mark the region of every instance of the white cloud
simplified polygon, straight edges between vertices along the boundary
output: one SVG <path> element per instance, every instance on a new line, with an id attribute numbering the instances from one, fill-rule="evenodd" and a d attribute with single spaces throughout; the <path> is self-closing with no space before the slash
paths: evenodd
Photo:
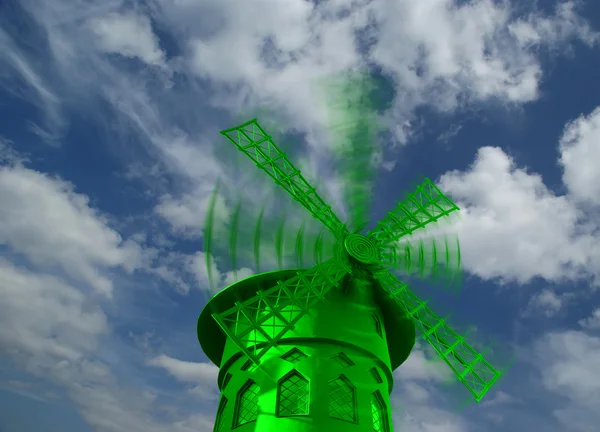
<path id="1" fill-rule="evenodd" d="M 174 358 L 169 357 L 163 354 L 147 361 L 149 365 L 163 368 L 170 374 L 177 379 L 184 382 L 188 382 L 197 383 L 202 382 L 211 384 L 216 386 L 216 382 L 219 369 L 211 363 L 202 363 L 182 361 Z"/>
<path id="2" fill-rule="evenodd" d="M 545 289 L 540 292 L 536 293 L 530 300 L 524 312 L 524 315 L 529 316 L 535 313 L 541 313 L 549 318 L 554 316 L 565 309 L 569 301 L 572 297 L 572 293 L 568 293 L 560 295 L 550 289 Z"/>
<path id="3" fill-rule="evenodd" d="M 125 429 L 138 432 L 175 430 L 180 431 L 209 430 L 210 421 L 197 414 L 194 421 L 206 429 L 189 428 L 184 425 L 163 424 L 152 419 L 152 399 L 140 397 L 140 388 L 133 390 L 122 383 L 118 384 L 112 368 L 105 358 L 120 359 L 110 340 L 110 330 L 107 317 L 99 305 L 91 302 L 90 298 L 58 277 L 32 272 L 0 258 L 0 296 L 4 299 L 0 303 L 0 354 L 15 365 L 13 372 L 26 373 L 42 385 L 50 383 L 66 391 L 70 398 L 78 407 L 84 419 L 98 431 L 107 432 L 120 432 Z M 191 417 L 180 416 L 177 421 L 192 421 Z M 6 388 L 23 394 L 23 388 Z M 53 395 L 40 393 L 39 397 L 47 399 Z"/>
<path id="4" fill-rule="evenodd" d="M 194 277 L 199 287 L 213 293 L 221 288 L 220 282 L 223 277 L 221 273 L 217 267 L 215 259 L 211 254 L 210 259 L 210 268 L 212 280 L 212 287 L 210 283 L 206 258 L 206 253 L 202 251 L 198 251 L 193 255 L 188 257 L 186 265 L 187 269 Z"/>
<path id="5" fill-rule="evenodd" d="M 244 279 L 254 274 L 254 270 L 246 267 L 237 268 L 236 271 L 231 270 L 226 272 L 221 272 L 217 266 L 215 258 L 211 255 L 210 259 L 210 263 L 213 281 L 212 288 L 209 283 L 206 258 L 206 253 L 202 251 L 198 251 L 193 255 L 186 257 L 186 263 L 185 268 L 193 275 L 196 282 L 201 290 L 207 290 L 210 294 L 214 294 L 218 291 L 228 286 L 234 282 Z"/>
<path id="6" fill-rule="evenodd" d="M 446 144 L 458 134 L 461 130 L 463 126 L 459 124 L 452 124 L 447 130 L 438 136 L 436 140 L 438 141 Z"/>
<path id="7" fill-rule="evenodd" d="M 164 354 L 148 360 L 147 364 L 151 366 L 159 367 L 163 369 L 177 380 L 184 383 L 193 384 L 188 390 L 189 393 L 201 399 L 210 400 L 217 400 L 219 393 L 217 383 L 219 368 L 211 363 L 200 363 L 183 361 L 169 357 Z"/>
<path id="8" fill-rule="evenodd" d="M 459 415 L 441 407 L 439 386 L 457 381 L 451 370 L 435 353 L 427 347 L 423 348 L 422 342 L 417 342 L 407 361 L 394 371 L 395 387 L 391 397 L 395 430 L 414 432 L 449 432 L 469 430 L 467 422 Z"/>
<path id="9" fill-rule="evenodd" d="M 170 26 L 188 23 L 189 17 L 184 13 L 213 16 L 220 26 L 214 26 L 210 32 L 190 31 L 186 34 L 191 40 L 192 65 L 197 73 L 219 82 L 241 86 L 245 92 L 213 102 L 238 110 L 243 105 L 269 101 L 281 107 L 299 128 L 310 130 L 324 122 L 323 100 L 311 84 L 316 78 L 359 65 L 363 57 L 354 44 L 354 31 L 368 29 L 374 46 L 369 58 L 395 77 L 398 98 L 394 107 L 396 120 L 410 118 L 412 110 L 420 104 L 429 104 L 444 110 L 457 108 L 461 99 L 484 101 L 490 98 L 519 103 L 531 101 L 538 97 L 538 87 L 542 74 L 536 47 L 524 42 L 525 35 L 536 39 L 536 45 L 557 48 L 576 38 L 591 45 L 597 36 L 576 12 L 575 2 L 569 2 L 559 7 L 551 17 L 532 12 L 526 20 L 514 18 L 512 4 L 482 0 L 457 5 L 450 1 L 389 1 L 344 3 L 326 2 L 316 6 L 301 0 L 289 1 L 284 8 L 277 1 L 266 0 L 250 5 L 232 5 L 230 1 L 206 2 L 200 6 L 164 0 L 162 4 Z M 272 37 L 272 44 L 267 47 L 264 40 Z M 510 24 L 514 31 L 506 31 Z"/>
<path id="10" fill-rule="evenodd" d="M 45 368 L 51 367 L 52 363 L 64 360 L 79 361 L 92 351 L 96 346 L 98 336 L 108 331 L 107 318 L 100 308 L 87 306 L 85 296 L 79 291 L 55 277 L 35 274 L 14 265 L 4 259 L 0 259 L 0 293 L 3 300 L 0 304 L 0 348 L 19 357 L 25 368 L 41 373 L 48 372 Z"/>
<path id="11" fill-rule="evenodd" d="M 578 323 L 584 328 L 591 330 L 600 330 L 600 308 L 596 308 L 592 313 L 592 315 L 586 318 L 579 321 Z"/>
<path id="12" fill-rule="evenodd" d="M 163 65 L 165 56 L 159 45 L 159 41 L 157 37 L 153 32 L 150 19 L 146 16 L 129 12 L 124 14 L 111 13 L 105 16 L 91 19 L 89 23 L 90 28 L 97 38 L 97 42 L 100 49 L 108 53 L 113 53 L 122 55 L 128 57 L 136 57 L 149 64 L 154 65 Z"/>
<path id="13" fill-rule="evenodd" d="M 582 3 L 578 1 L 567 1 L 559 3 L 556 7 L 556 14 L 554 19 L 538 16 L 532 13 L 528 17 L 519 19 L 509 25 L 509 30 L 517 39 L 521 47 L 530 47 L 536 45 L 548 44 L 551 47 L 564 44 L 564 42 L 573 39 L 579 39 L 586 44 L 592 46 L 598 42 L 599 36 L 580 15 L 577 14 L 577 6 Z"/>
<path id="14" fill-rule="evenodd" d="M 208 195 L 207 179 L 227 177 L 209 150 L 216 147 L 211 139 L 197 137 L 213 133 L 215 119 L 207 120 L 206 112 L 216 107 L 235 113 L 252 111 L 259 105 L 268 105 L 287 126 L 308 134 L 308 159 L 312 165 L 327 143 L 321 130 L 328 117 L 323 92 L 318 91 L 315 80 L 364 63 L 366 53 L 357 51 L 356 30 L 367 30 L 374 44 L 369 60 L 383 67 L 394 79 L 396 97 L 390 117 L 397 140 L 404 141 L 410 134 L 410 122 L 415 108 L 424 103 L 446 110 L 460 107 L 458 101 L 483 101 L 492 98 L 520 103 L 535 99 L 540 76 L 538 49 L 520 45 L 516 36 L 504 29 L 514 20 L 509 2 L 497 4 L 486 0 L 457 5 L 449 1 L 426 2 L 388 1 L 321 2 L 318 6 L 303 0 L 287 1 L 284 6 L 277 0 L 265 0 L 241 5 L 230 0 L 196 2 L 165 0 L 155 1 L 149 9 L 157 26 L 174 37 L 171 41 L 182 57 L 165 68 L 188 77 L 194 73 L 213 82 L 209 92 L 199 88 L 197 82 L 185 81 L 190 85 L 177 88 L 158 71 L 140 73 L 139 69 L 127 69 L 103 54 L 109 52 L 138 57 L 154 65 L 165 57 L 150 22 L 141 12 L 124 12 L 115 4 L 97 1 L 88 8 L 69 0 L 60 0 L 42 8 L 32 0 L 23 3 L 47 33 L 52 56 L 45 64 L 69 86 L 62 90 L 91 109 L 89 115 L 101 117 L 93 98 L 102 97 L 119 115 L 117 147 L 134 130 L 144 148 L 166 168 L 187 182 L 181 190 L 161 191 L 162 198 L 156 210 L 181 235 L 199 234 Z M 541 32 L 550 26 L 555 37 L 540 45 L 556 44 L 578 38 L 589 41 L 583 32 L 585 21 L 570 7 L 550 16 L 531 13 L 522 26 Z M 88 18 L 85 25 L 63 22 L 64 10 Z M 334 172 L 319 170 L 321 184 L 336 184 Z"/>
<path id="15" fill-rule="evenodd" d="M 597 241 L 591 227 L 581 224 L 582 213 L 567 196 L 557 196 L 544 185 L 541 176 L 516 167 L 513 160 L 499 148 L 483 147 L 478 150 L 475 161 L 466 172 L 451 171 L 442 176 L 439 182 L 441 189 L 456 200 L 461 208 L 462 217 L 456 226 L 459 233 L 463 263 L 467 270 L 485 279 L 497 278 L 503 281 L 514 281 L 525 283 L 537 276 L 550 281 L 557 281 L 567 278 L 576 278 L 600 274 L 600 270 L 592 258 L 597 252 Z"/>
<path id="16" fill-rule="evenodd" d="M 468 429 L 467 422 L 457 414 L 445 410 L 437 409 L 432 407 L 415 404 L 402 407 L 399 403 L 393 415 L 395 429 L 410 432 L 463 432 Z M 397 413 L 402 409 L 402 415 Z"/>
<path id="17" fill-rule="evenodd" d="M 212 430 L 212 408 L 209 415 L 201 414 L 196 408 L 191 415 L 183 413 L 179 410 L 169 415 L 167 420 L 157 420 L 153 412 L 170 407 L 164 400 L 158 405 L 154 396 L 158 391 L 163 397 L 167 394 L 162 390 L 143 385 L 132 388 L 127 380 L 117 379 L 120 367 L 135 368 L 140 367 L 123 356 L 114 343 L 107 317 L 100 306 L 79 290 L 57 277 L 29 271 L 0 258 L 0 295 L 3 300 L 0 304 L 0 355 L 15 365 L 11 373 L 26 373 L 41 384 L 50 383 L 65 391 L 78 408 L 81 415 L 94 429 L 102 432 L 141 431 L 159 432 L 174 431 L 188 432 Z M 30 397 L 34 396 L 20 387 L 9 386 L 5 389 Z M 47 392 L 37 394 L 43 400 L 49 400 L 53 395 Z M 206 373 L 207 378 L 213 376 L 209 367 Z"/>
<path id="18" fill-rule="evenodd" d="M 498 391 L 494 394 L 493 398 L 489 398 L 482 401 L 481 406 L 489 407 L 517 403 L 522 403 L 522 401 L 507 393 L 502 391 Z"/>
<path id="19" fill-rule="evenodd" d="M 536 99 L 542 72 L 537 53 L 506 29 L 514 25 L 531 33 L 544 31 L 544 36 L 552 35 L 552 39 L 540 37 L 539 45 L 554 47 L 574 39 L 580 39 L 591 43 L 592 33 L 581 18 L 575 14 L 575 2 L 569 2 L 558 9 L 554 16 L 546 17 L 536 12 L 529 15 L 527 21 L 515 20 L 512 3 L 483 0 L 458 4 L 447 0 L 415 2 L 390 0 L 376 3 L 375 9 L 383 23 L 380 36 L 372 56 L 391 72 L 398 75 L 400 86 L 417 102 L 429 103 L 436 102 L 442 110 L 456 107 L 460 99 L 481 100 L 496 98 L 504 101 L 521 103 Z M 400 18 L 405 25 L 396 25 Z M 399 46 L 397 40 L 403 40 Z"/>
<path id="20" fill-rule="evenodd" d="M 244 279 L 254 274 L 254 272 L 251 268 L 243 267 L 235 271 L 229 271 L 224 275 L 223 284 L 225 287 L 233 283 Z"/>
<path id="21" fill-rule="evenodd" d="M 57 266 L 72 277 L 89 284 L 104 295 L 112 295 L 112 282 L 98 271 L 98 268 L 107 268 L 120 267 L 130 270 L 134 269 L 139 263 L 141 251 L 138 245 L 132 242 L 124 241 L 118 233 L 106 225 L 106 221 L 91 207 L 86 196 L 75 193 L 70 183 L 21 167 L 0 167 L 0 200 L 3 204 L 0 208 L 0 244 L 8 245 L 16 253 L 25 255 L 34 264 L 40 266 Z"/>
<path id="22" fill-rule="evenodd" d="M 5 165 L 12 166 L 21 165 L 26 162 L 30 162 L 29 161 L 28 157 L 18 152 L 14 148 L 14 143 L 10 140 L 4 138 L 0 135 L 0 164 Z"/>
<path id="23" fill-rule="evenodd" d="M 560 406 L 554 410 L 554 414 L 566 431 L 585 432 L 594 432 L 600 422 L 600 415 L 597 408 L 600 404 L 600 379 L 597 373 L 597 366 L 600 362 L 600 339 L 577 331 L 566 331 L 546 334 L 535 346 L 536 359 L 542 376 L 542 382 L 546 389 L 566 399 Z"/>
<path id="24" fill-rule="evenodd" d="M 71 284 L 58 275 L 63 273 L 73 278 L 75 282 L 85 282 L 105 293 L 109 293 L 113 286 L 105 271 L 115 267 L 131 269 L 140 263 L 140 247 L 122 240 L 118 233 L 109 227 L 105 218 L 89 206 L 88 197 L 74 192 L 71 184 L 16 165 L 0 167 L 0 200 L 4 204 L 0 208 L 0 241 L 9 248 L 4 254 L 28 265 L 18 265 L 0 257 L 0 354 L 14 365 L 14 372 L 27 374 L 42 383 L 50 383 L 65 391 L 88 423 L 101 432 L 140 431 L 174 431 L 210 430 L 212 414 L 208 417 L 196 410 L 190 415 L 177 410 L 159 422 L 152 413 L 158 408 L 169 408 L 163 399 L 160 405 L 155 405 L 157 389 L 140 387 L 132 388 L 127 380 L 117 380 L 120 367 L 133 368 L 139 367 L 119 350 L 100 296 L 92 295 L 80 284 Z M 24 394 L 23 388 L 7 388 Z M 29 267 L 40 268 L 37 273 Z M 43 273 L 47 268 L 52 274 Z"/>
<path id="25" fill-rule="evenodd" d="M 560 150 L 561 154 L 560 161 L 564 169 L 563 180 L 571 195 L 578 200 L 600 205 L 600 171 L 597 163 L 600 159 L 600 107 L 598 107 L 588 115 L 583 115 L 568 123 L 560 140 Z"/>
<path id="26" fill-rule="evenodd" d="M 441 383 L 448 382 L 454 378 L 452 372 L 448 366 L 437 357 L 433 356 L 428 356 L 421 345 L 417 342 L 408 359 L 403 363 L 401 367 L 394 371 L 394 376 L 399 382 L 403 382 L 407 380 L 411 380 Z"/>
<path id="27" fill-rule="evenodd" d="M 182 236 L 193 238 L 198 238 L 203 236 L 205 217 L 207 213 L 214 185 L 207 181 L 192 192 L 176 197 L 172 195 L 168 194 L 161 196 L 158 204 L 155 209 L 156 213 L 168 221 L 174 232 Z M 219 229 L 228 218 L 230 210 L 222 195 L 220 193 L 216 198 L 214 210 L 214 229 Z"/>

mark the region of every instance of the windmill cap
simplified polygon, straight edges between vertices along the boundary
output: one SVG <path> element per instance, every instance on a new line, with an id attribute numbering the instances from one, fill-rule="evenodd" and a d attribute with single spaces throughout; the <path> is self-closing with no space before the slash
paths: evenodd
<path id="1" fill-rule="evenodd" d="M 204 307 L 199 316 L 197 324 L 197 336 L 202 349 L 206 355 L 215 365 L 220 367 L 227 337 L 212 316 L 213 313 L 220 313 L 233 307 L 236 301 L 242 301 L 255 297 L 257 290 L 266 290 L 273 287 L 276 283 L 294 277 L 300 269 L 287 269 L 256 274 L 230 285 L 213 296 Z M 415 327 L 411 320 L 406 317 L 403 310 L 397 302 L 390 298 L 380 286 L 374 285 L 376 302 L 382 313 L 391 365 L 392 370 L 396 369 L 408 358 L 415 342 Z"/>

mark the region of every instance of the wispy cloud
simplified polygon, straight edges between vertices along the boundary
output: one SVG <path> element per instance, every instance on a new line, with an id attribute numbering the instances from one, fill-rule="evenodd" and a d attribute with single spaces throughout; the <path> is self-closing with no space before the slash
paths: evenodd
<path id="1" fill-rule="evenodd" d="M 592 313 L 592 315 L 579 321 L 578 323 L 584 328 L 591 330 L 600 330 L 600 308 L 596 308 Z"/>
<path id="2" fill-rule="evenodd" d="M 138 58 L 148 64 L 160 66 L 164 65 L 165 55 L 159 45 L 159 41 L 152 29 L 150 19 L 144 15 L 140 15 L 130 12 L 122 14 L 113 13 L 100 17 L 93 18 L 89 21 L 89 25 L 92 31 L 96 36 L 99 49 L 107 53 L 117 54 L 127 57 L 133 57 Z"/>

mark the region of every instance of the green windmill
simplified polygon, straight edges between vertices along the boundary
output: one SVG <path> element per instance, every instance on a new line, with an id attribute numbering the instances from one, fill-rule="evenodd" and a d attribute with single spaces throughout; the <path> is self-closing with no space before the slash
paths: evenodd
<path id="1" fill-rule="evenodd" d="M 311 268 L 284 269 L 260 273 L 232 284 L 216 294 L 201 311 L 197 328 L 200 345 L 209 359 L 220 368 L 218 383 L 221 394 L 213 431 L 308 432 L 318 431 L 355 432 L 389 432 L 392 428 L 389 396 L 393 385 L 393 371 L 407 359 L 415 343 L 415 329 L 428 342 L 474 397 L 478 403 L 501 374 L 471 347 L 390 271 L 420 269 L 437 270 L 439 261 L 448 268 L 450 259 L 449 244 L 425 246 L 421 241 L 417 247 L 407 242 L 399 248 L 399 241 L 459 209 L 429 179 L 423 182 L 369 231 L 362 234 L 368 221 L 368 190 L 360 180 L 370 166 L 372 130 L 367 112 L 356 110 L 362 104 L 353 104 L 355 115 L 347 117 L 345 160 L 349 222 L 344 224 L 289 160 L 255 119 L 221 133 L 319 221 L 335 240 L 330 257 L 324 256 L 323 236 L 313 242 L 316 265 Z M 212 226 L 215 193 L 207 218 L 207 226 Z M 235 235 L 230 238 L 231 253 L 235 256 Z M 297 249 L 302 249 L 301 229 L 298 234 Z M 205 241 L 210 242 L 211 229 L 206 229 Z M 256 228 L 257 237 L 261 227 L 262 213 Z M 240 216 L 238 207 L 233 218 Z"/>

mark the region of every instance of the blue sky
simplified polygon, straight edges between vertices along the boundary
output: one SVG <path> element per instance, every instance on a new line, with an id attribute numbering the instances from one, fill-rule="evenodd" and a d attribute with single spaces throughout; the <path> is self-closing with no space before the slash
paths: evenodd
<path id="1" fill-rule="evenodd" d="M 456 400 L 467 394 L 445 384 L 450 374 L 420 342 L 407 362 L 395 372 L 396 383 L 392 398 L 395 429 L 409 432 L 522 431 L 531 430 L 589 432 L 598 430 L 600 398 L 600 218 L 600 83 L 600 5 L 591 1 L 563 1 L 335 0 L 312 2 L 301 0 L 126 0 L 9 0 L 0 3 L 0 315 L 0 431 L 211 431 L 218 397 L 215 366 L 208 363 L 196 340 L 194 321 L 211 293 L 208 287 L 202 233 L 205 209 L 216 178 L 224 182 L 217 203 L 217 235 L 227 229 L 229 215 L 240 197 L 250 220 L 266 201 L 272 222 L 298 209 L 217 133 L 255 115 L 343 216 L 343 184 L 331 155 L 335 141 L 327 128 L 332 114 L 316 81 L 356 67 L 369 68 L 381 81 L 390 102 L 381 116 L 387 131 L 376 144 L 379 154 L 372 217 L 376 222 L 420 175 L 428 176 L 461 206 L 461 216 L 442 228 L 459 234 L 466 279 L 457 297 L 420 282 L 414 287 L 442 315 L 454 312 L 451 322 L 459 331 L 476 325 L 473 345 L 483 348 L 493 339 L 503 351 L 516 353 L 516 363 L 482 403 L 457 411 Z M 221 287 L 233 280 L 233 269 L 222 246 L 211 259 Z M 253 273 L 251 262 L 240 262 L 238 277 Z"/>

